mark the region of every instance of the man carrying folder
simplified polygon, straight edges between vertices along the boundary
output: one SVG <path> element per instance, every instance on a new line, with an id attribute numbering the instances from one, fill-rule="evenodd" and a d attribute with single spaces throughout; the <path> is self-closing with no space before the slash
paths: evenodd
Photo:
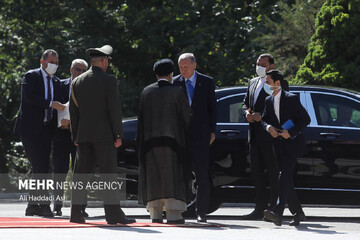
<path id="1" fill-rule="evenodd" d="M 300 222 L 305 216 L 295 191 L 293 177 L 296 164 L 296 159 L 304 154 L 307 150 L 305 140 L 301 132 L 310 122 L 310 118 L 307 112 L 301 104 L 298 96 L 281 89 L 282 84 L 284 80 L 282 73 L 277 70 L 272 70 L 266 73 L 266 78 L 264 86 L 264 90 L 269 94 L 265 101 L 265 109 L 262 118 L 262 125 L 270 134 L 274 139 L 273 143 L 275 156 L 279 163 L 280 172 L 279 185 L 279 198 L 276 205 L 272 209 L 264 211 L 264 216 L 274 222 L 276 226 L 281 226 L 283 213 L 286 203 L 292 206 L 296 212 L 294 218 L 290 223 L 291 226 L 298 226 Z"/>

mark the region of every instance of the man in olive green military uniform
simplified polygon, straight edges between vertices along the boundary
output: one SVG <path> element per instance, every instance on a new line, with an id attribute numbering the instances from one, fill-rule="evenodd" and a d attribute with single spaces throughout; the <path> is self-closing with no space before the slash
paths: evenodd
<path id="1" fill-rule="evenodd" d="M 112 46 L 106 45 L 100 48 L 91 48 L 86 50 L 86 54 L 90 55 L 92 68 L 73 80 L 70 103 L 70 114 L 72 138 L 74 142 L 78 147 L 74 172 L 74 182 L 83 182 L 82 188 L 73 189 L 72 193 L 71 222 L 83 223 L 85 220 L 81 212 L 82 206 L 86 200 L 86 191 L 85 187 L 97 164 L 103 181 L 116 181 L 117 152 L 116 148 L 120 147 L 122 143 L 121 138 L 123 132 L 122 127 L 122 123 L 121 104 L 119 98 L 119 94 L 115 76 L 106 73 L 111 57 L 109 56 L 113 50 Z M 108 189 L 103 191 L 104 206 L 106 221 L 110 224 L 122 223 L 123 224 L 134 222 L 136 220 L 127 219 L 120 207 L 119 190 Z"/>

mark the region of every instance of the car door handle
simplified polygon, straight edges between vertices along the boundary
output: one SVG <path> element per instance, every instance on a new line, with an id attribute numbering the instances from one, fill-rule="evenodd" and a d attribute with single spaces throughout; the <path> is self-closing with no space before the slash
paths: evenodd
<path id="1" fill-rule="evenodd" d="M 320 136 L 323 138 L 332 139 L 340 137 L 340 134 L 338 133 L 320 133 Z"/>
<path id="2" fill-rule="evenodd" d="M 238 130 L 221 130 L 220 133 L 227 136 L 232 136 L 239 135 L 240 133 L 240 131 Z"/>

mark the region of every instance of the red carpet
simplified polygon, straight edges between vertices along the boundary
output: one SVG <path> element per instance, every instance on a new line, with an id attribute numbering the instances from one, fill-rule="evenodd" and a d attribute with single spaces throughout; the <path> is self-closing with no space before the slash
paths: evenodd
<path id="1" fill-rule="evenodd" d="M 221 227 L 220 225 L 214 224 L 204 224 L 190 223 L 174 225 L 169 224 L 151 223 L 135 223 L 124 225 L 125 224 L 109 225 L 104 221 L 102 222 L 94 221 L 88 221 L 82 224 L 72 223 L 67 219 L 60 219 L 52 218 L 54 219 L 38 218 L 30 218 L 4 217 L 0 217 L 0 228 L 75 228 L 98 227 L 196 227 L 194 228 L 201 227 Z"/>

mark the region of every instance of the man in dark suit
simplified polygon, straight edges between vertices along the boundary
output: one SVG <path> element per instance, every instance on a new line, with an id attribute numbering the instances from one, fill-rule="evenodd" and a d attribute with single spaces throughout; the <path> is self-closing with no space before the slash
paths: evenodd
<path id="1" fill-rule="evenodd" d="M 206 215 L 208 208 L 210 196 L 210 192 L 209 157 L 209 148 L 215 139 L 216 121 L 216 108 L 215 87 L 213 79 L 210 77 L 195 71 L 197 64 L 193 53 L 184 53 L 179 57 L 178 62 L 179 68 L 181 75 L 174 77 L 172 84 L 182 86 L 187 97 L 192 110 L 192 116 L 189 127 L 189 154 L 193 163 L 198 189 L 196 199 L 196 204 L 197 222 L 206 222 Z"/>
<path id="2" fill-rule="evenodd" d="M 153 222 L 163 223 L 163 210 L 166 210 L 167 224 L 181 224 L 185 222 L 181 215 L 182 211 L 186 211 L 187 183 L 191 180 L 187 178 L 192 175 L 186 172 L 187 168 L 186 141 L 187 129 L 190 119 L 191 111 L 188 101 L 181 88 L 172 84 L 174 64 L 170 59 L 162 59 L 154 64 L 153 69 L 158 80 L 157 82 L 145 87 L 141 95 L 138 122 L 137 138 L 139 154 L 139 202 L 146 205 L 148 211 Z"/>
<path id="3" fill-rule="evenodd" d="M 75 161 L 76 147 L 71 139 L 70 126 L 70 119 L 61 119 L 61 123 L 58 123 L 58 127 L 55 131 L 53 142 L 53 157 L 54 175 L 53 177 L 55 182 L 62 182 L 64 181 L 69 169 L 70 155 L 72 160 L 72 170 Z M 76 59 L 72 61 L 70 69 L 71 77 L 60 81 L 60 97 L 59 101 L 63 104 L 67 104 L 69 102 L 71 81 L 87 70 L 88 66 L 87 62 L 82 59 Z M 54 214 L 58 216 L 62 216 L 62 200 L 64 189 L 62 188 L 54 188 Z M 85 218 L 89 215 L 85 211 L 85 207 L 84 205 L 83 214 Z M 68 105 L 66 105 L 66 109 L 62 111 L 68 111 Z"/>
<path id="4" fill-rule="evenodd" d="M 294 187 L 294 172 L 296 165 L 296 159 L 304 154 L 307 150 L 305 140 L 301 132 L 310 122 L 310 118 L 307 112 L 302 105 L 298 96 L 283 90 L 282 89 L 283 76 L 281 72 L 277 70 L 272 70 L 267 73 L 264 89 L 270 95 L 266 99 L 264 112 L 262 118 L 262 124 L 265 130 L 269 132 L 274 139 L 273 144 L 276 157 L 279 163 L 280 170 L 279 187 L 279 199 L 276 204 L 272 209 L 264 211 L 264 215 L 278 226 L 281 226 L 283 213 L 286 203 L 291 205 L 295 214 L 294 218 L 290 223 L 291 226 L 298 226 L 300 222 L 305 216 L 300 203 L 297 197 Z"/>
<path id="5" fill-rule="evenodd" d="M 115 76 L 106 74 L 106 71 L 109 65 L 110 55 L 113 50 L 111 46 L 106 45 L 100 48 L 90 48 L 85 51 L 91 58 L 91 63 L 92 67 L 73 81 L 72 86 L 70 102 L 70 114 L 72 138 L 78 148 L 74 173 L 74 183 L 80 183 L 87 184 L 89 181 L 96 165 L 98 165 L 102 183 L 108 183 L 117 182 L 116 174 L 117 164 L 117 148 L 122 145 L 121 137 L 123 133 L 121 107 L 118 88 Z M 136 221 L 127 218 L 120 207 L 119 190 L 109 189 L 104 189 L 103 193 L 105 216 L 108 224 L 127 223 L 131 223 Z M 86 200 L 86 187 L 72 190 L 71 222 L 84 223 L 85 221 L 81 211 Z"/>
<path id="6" fill-rule="evenodd" d="M 243 216 L 243 220 L 255 220 L 263 218 L 263 211 L 268 208 L 269 199 L 266 188 L 267 183 L 266 174 L 267 173 L 270 190 L 270 208 L 275 205 L 278 193 L 278 186 L 277 182 L 278 176 L 278 172 L 276 160 L 273 153 L 272 142 L 271 136 L 265 131 L 261 125 L 261 118 L 265 105 L 265 99 L 268 95 L 263 88 L 267 72 L 274 68 L 274 59 L 272 55 L 268 54 L 261 54 L 257 60 L 256 70 L 258 77 L 252 79 L 249 84 L 248 90 L 243 102 L 242 110 L 249 124 L 250 155 L 251 159 L 251 166 L 252 178 L 255 188 L 255 210 L 247 215 Z"/>
<path id="7" fill-rule="evenodd" d="M 21 87 L 21 103 L 14 129 L 14 133 L 20 136 L 26 154 L 31 164 L 33 176 L 34 179 L 44 179 L 45 175 L 49 173 L 50 156 L 53 133 L 56 128 L 57 120 L 57 115 L 54 109 L 59 110 L 65 109 L 63 105 L 57 101 L 59 92 L 59 86 L 60 82 L 58 78 L 54 75 L 58 66 L 58 54 L 55 50 L 47 49 L 42 55 L 40 60 L 41 68 L 30 70 L 24 75 Z M 50 200 L 48 190 L 39 190 L 30 191 L 29 196 L 29 202 L 25 214 L 27 216 L 37 215 L 42 216 L 53 217 L 50 207 Z M 35 198 L 44 196 L 45 201 L 40 201 Z"/>

